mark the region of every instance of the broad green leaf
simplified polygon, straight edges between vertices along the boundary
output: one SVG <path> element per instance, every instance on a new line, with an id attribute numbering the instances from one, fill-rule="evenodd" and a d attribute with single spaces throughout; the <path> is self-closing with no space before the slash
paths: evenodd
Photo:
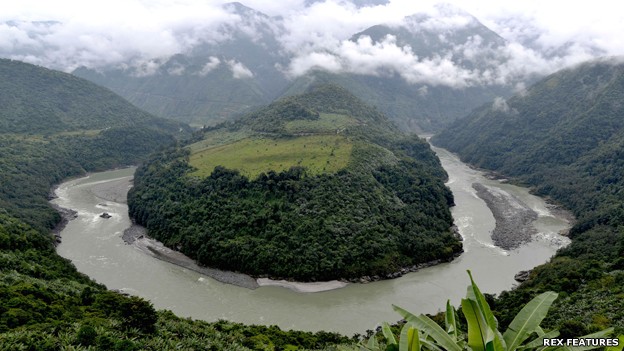
<path id="1" fill-rule="evenodd" d="M 471 284 L 468 289 L 467 298 L 476 302 L 479 310 L 493 334 L 492 345 L 489 347 L 494 350 L 507 350 L 506 343 L 502 336 L 498 330 L 498 322 L 494 316 L 484 296 L 474 281 L 470 270 L 466 270 L 470 278 Z"/>
<path id="2" fill-rule="evenodd" d="M 399 347 L 399 351 L 420 351 L 421 347 L 419 335 L 419 331 L 410 323 L 406 323 L 403 327 L 400 334 Z"/>
<path id="3" fill-rule="evenodd" d="M 408 351 L 420 351 L 421 349 L 419 334 L 418 330 L 414 328 L 410 328 L 408 331 L 408 342 L 409 344 Z"/>
<path id="4" fill-rule="evenodd" d="M 619 335 L 618 340 L 619 338 L 619 345 L 617 346 L 612 346 L 605 348 L 605 351 L 622 351 L 624 348 L 624 335 Z"/>
<path id="5" fill-rule="evenodd" d="M 423 315 L 416 316 L 409 312 L 397 306 L 393 305 L 393 309 L 405 318 L 409 322 L 414 324 L 414 326 L 430 336 L 438 343 L 439 347 L 448 351 L 460 351 L 462 350 L 450 336 L 437 324 L 427 316 Z"/>
<path id="6" fill-rule="evenodd" d="M 465 315 L 468 326 L 468 346 L 474 351 L 486 351 L 487 344 L 492 342 L 494 338 L 493 333 L 480 312 L 477 303 L 471 299 L 462 299 L 462 311 Z"/>
<path id="7" fill-rule="evenodd" d="M 503 336 L 509 350 L 515 350 L 529 337 L 531 333 L 536 332 L 536 329 L 540 324 L 547 314 L 550 307 L 557 297 L 557 293 L 551 292 L 546 292 L 531 300 L 529 303 L 525 305 L 510 324 Z"/>
<path id="8" fill-rule="evenodd" d="M 446 308 L 445 319 L 446 330 L 453 340 L 457 340 L 457 334 L 456 313 L 454 307 L 450 304 L 450 300 L 447 300 L 447 304 Z"/>
<path id="9" fill-rule="evenodd" d="M 399 340 L 399 351 L 409 351 L 409 347 L 408 332 L 410 329 L 414 329 L 410 323 L 406 323 L 401 330 Z"/>
<path id="10" fill-rule="evenodd" d="M 387 322 L 383 322 L 382 325 L 382 332 L 387 341 L 388 344 L 393 345 L 397 344 L 396 340 L 393 334 L 392 333 L 390 326 Z"/>
<path id="11" fill-rule="evenodd" d="M 467 270 L 468 274 L 470 278 L 471 284 L 470 288 L 472 289 L 473 294 L 466 297 L 470 300 L 473 296 L 475 301 L 478 305 L 489 327 L 493 330 L 498 330 L 498 323 L 491 310 L 484 296 L 474 281 L 470 270 Z"/>
<path id="12" fill-rule="evenodd" d="M 371 350 L 377 350 L 379 349 L 379 345 L 376 339 L 375 335 L 372 335 L 367 344 L 366 347 Z"/>

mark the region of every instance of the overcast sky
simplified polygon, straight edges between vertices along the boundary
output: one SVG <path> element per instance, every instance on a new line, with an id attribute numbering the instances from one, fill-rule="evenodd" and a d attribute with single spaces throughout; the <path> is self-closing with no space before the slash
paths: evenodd
<path id="1" fill-rule="evenodd" d="M 285 72 L 293 75 L 302 74 L 315 65 L 336 71 L 367 67 L 373 70 L 382 67 L 403 71 L 402 76 L 408 80 L 425 79 L 427 74 L 438 76 L 446 71 L 449 79 L 438 84 L 452 84 L 456 82 L 484 82 L 487 75 L 491 81 L 505 79 L 506 75 L 536 71 L 542 74 L 595 57 L 624 55 L 624 12 L 616 1 L 601 0 L 564 2 L 539 0 L 445 1 L 465 10 L 509 42 L 505 52 L 512 62 L 500 72 L 469 72 L 454 66 L 443 55 L 434 59 L 424 60 L 411 53 L 409 48 L 399 47 L 390 40 L 383 45 L 373 45 L 365 42 L 354 44 L 346 40 L 353 34 L 376 24 L 400 24 L 405 16 L 422 12 L 434 15 L 433 5 L 438 1 L 392 0 L 383 5 L 359 8 L 347 1 L 335 0 L 318 1 L 306 7 L 304 0 L 248 0 L 241 3 L 272 16 L 282 16 L 287 30 L 279 39 L 285 49 L 295 57 Z M 237 24 L 241 19 L 219 7 L 224 1 L 198 0 L 55 0 L 0 0 L 0 55 L 67 71 L 82 65 L 95 68 L 109 64 L 120 64 L 138 58 L 147 60 L 186 51 L 205 40 L 226 40 L 218 37 L 216 29 L 224 23 Z M 62 23 L 43 28 L 31 21 L 57 21 Z M 371 58 L 366 67 L 362 65 L 363 58 Z"/>

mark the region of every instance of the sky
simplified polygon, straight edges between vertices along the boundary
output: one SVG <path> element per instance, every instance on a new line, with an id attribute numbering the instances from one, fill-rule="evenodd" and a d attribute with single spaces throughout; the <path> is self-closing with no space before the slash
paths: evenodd
<path id="1" fill-rule="evenodd" d="M 435 57 L 419 57 L 408 47 L 399 46 L 391 37 L 379 44 L 364 40 L 353 43 L 349 38 L 354 34 L 376 24 L 403 25 L 405 17 L 418 12 L 439 17 L 438 0 L 388 0 L 374 2 L 381 4 L 359 8 L 347 0 L 308 1 L 302 0 L 248 0 L 241 3 L 271 16 L 281 16 L 280 28 L 275 28 L 282 50 L 290 56 L 290 63 L 282 69 L 287 76 L 297 76 L 319 67 L 336 72 L 347 71 L 359 74 L 378 74 L 389 71 L 396 72 L 409 82 L 423 82 L 461 87 L 478 84 L 496 84 L 509 82 L 528 74 L 544 74 L 597 57 L 624 55 L 624 13 L 616 1 L 599 0 L 570 2 L 525 0 L 484 0 L 444 1 L 469 13 L 506 40 L 507 44 L 495 54 L 503 58 L 504 64 L 477 72 L 458 65 L 450 59 L 450 53 L 441 53 Z M 80 66 L 96 68 L 112 65 L 132 65 L 185 52 L 202 43 L 228 41 L 228 36 L 218 29 L 225 25 L 239 26 L 244 24 L 240 17 L 221 8 L 222 1 L 200 0 L 55 0 L 0 0 L 0 57 L 11 58 L 69 72 Z M 430 24 L 442 30 L 465 25 L 463 15 L 446 14 Z M 237 78 L 252 78 L 253 72 L 239 62 L 225 61 Z M 486 49 L 476 41 L 461 48 L 465 55 L 478 55 Z M 222 64 L 210 56 L 206 64 Z M 249 35 L 254 35 L 255 27 L 247 27 Z M 35 21 L 56 21 L 44 25 Z"/>

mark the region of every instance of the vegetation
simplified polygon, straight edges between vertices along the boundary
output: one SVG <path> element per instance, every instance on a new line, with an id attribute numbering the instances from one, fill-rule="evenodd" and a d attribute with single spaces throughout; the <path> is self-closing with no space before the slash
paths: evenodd
<path id="1" fill-rule="evenodd" d="M 312 175 L 324 173 L 334 173 L 341 169 L 345 168 L 349 161 L 353 144 L 345 137 L 334 135 L 312 135 L 303 137 L 274 139 L 266 138 L 250 138 L 194 153 L 190 155 L 189 164 L 197 170 L 189 174 L 193 176 L 205 177 L 211 174 L 217 165 L 238 170 L 240 174 L 250 179 L 254 179 L 262 173 L 286 171 L 293 167 L 303 167 Z"/>
<path id="2" fill-rule="evenodd" d="M 397 341 L 390 324 L 384 323 L 382 328 L 385 344 L 379 345 L 376 336 L 372 336 L 366 343 L 361 343 L 360 350 L 412 351 L 429 350 L 441 350 L 458 351 L 465 350 L 480 351 L 549 350 L 579 350 L 604 349 L 610 351 L 621 350 L 611 338 L 611 346 L 595 344 L 593 340 L 587 340 L 585 345 L 574 347 L 566 345 L 559 347 L 550 346 L 543 341 L 561 336 L 558 330 L 545 331 L 540 326 L 557 296 L 553 291 L 545 292 L 534 298 L 520 310 L 504 333 L 499 330 L 498 323 L 485 297 L 470 276 L 471 284 L 468 289 L 466 298 L 461 300 L 461 321 L 449 300 L 444 315 L 444 329 L 427 315 L 415 315 L 399 307 L 393 308 L 405 319 Z M 604 338 L 613 332 L 613 328 L 608 328 L 598 332 L 580 337 L 581 339 Z M 466 330 L 462 330 L 463 326 L 467 326 Z M 624 335 L 619 338 L 624 339 Z"/>
<path id="3" fill-rule="evenodd" d="M 131 127 L 147 127 L 165 129 L 172 131 L 183 128 L 182 124 L 155 117 L 137 108 L 108 90 L 82 79 L 70 75 L 17 61 L 0 59 L 0 98 L 0 134 L 9 133 L 50 135 L 65 132 Z"/>
<path id="4" fill-rule="evenodd" d="M 558 252 L 551 262 L 533 270 L 529 279 L 516 289 L 502 294 L 495 304 L 502 325 L 507 325 L 520 306 L 538 293 L 549 290 L 557 291 L 561 296 L 554 305 L 554 312 L 545 321 L 546 326 L 560 329 L 562 335 L 582 335 L 612 325 L 621 333 L 624 328 L 624 302 L 622 298 L 624 241 L 624 165 L 622 151 L 624 147 L 624 106 L 620 103 L 624 97 L 624 65 L 606 60 L 586 64 L 556 73 L 540 82 L 523 93 L 505 101 L 499 100 L 491 106 L 484 106 L 433 139 L 435 143 L 459 154 L 463 160 L 480 167 L 490 169 L 533 187 L 534 193 L 549 197 L 573 211 L 578 220 L 570 232 L 571 244 Z"/>
<path id="5" fill-rule="evenodd" d="M 129 194 L 130 215 L 139 223 L 147 227 L 151 236 L 197 260 L 200 264 L 256 275 L 310 281 L 368 276 L 389 277 L 403 268 L 438 259 L 451 260 L 462 248 L 451 232 L 452 218 L 448 209 L 452 202 L 452 195 L 442 182 L 446 175 L 427 143 L 415 137 L 403 136 L 377 112 L 341 88 L 334 86 L 320 86 L 306 94 L 278 101 L 235 122 L 205 130 L 197 142 L 186 148 L 177 147 L 157 154 L 136 171 L 134 187 Z M 233 140 L 244 134 L 249 138 L 217 146 L 215 134 L 230 136 L 220 140 Z M 294 127 L 300 135 L 292 134 Z"/>

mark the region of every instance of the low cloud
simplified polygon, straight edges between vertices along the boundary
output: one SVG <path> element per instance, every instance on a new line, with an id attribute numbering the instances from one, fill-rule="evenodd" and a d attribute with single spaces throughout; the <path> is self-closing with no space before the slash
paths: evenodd
<path id="1" fill-rule="evenodd" d="M 242 79 L 249 78 L 253 77 L 253 74 L 251 70 L 250 70 L 243 64 L 234 60 L 228 60 L 227 63 L 232 73 L 233 78 L 238 79 Z"/>
<path id="2" fill-rule="evenodd" d="M 280 1 L 250 0 L 244 4 L 275 17 L 270 17 L 251 11 L 237 12 L 238 5 L 223 6 L 219 1 L 181 0 L 174 3 L 137 0 L 112 0 L 106 3 L 93 3 L 49 4 L 34 0 L 24 0 L 4 5 L 0 17 L 0 56 L 24 61 L 69 72 L 80 66 L 98 69 L 110 66 L 128 68 L 136 75 L 148 75 L 158 73 L 162 63 L 175 54 L 189 54 L 202 45 L 218 45 L 242 36 L 261 44 L 266 35 L 273 35 L 280 46 L 279 59 L 281 69 L 288 77 L 297 77 L 315 69 L 322 69 L 330 72 L 380 76 L 397 76 L 412 84 L 442 85 L 457 88 L 486 84 L 519 84 L 522 80 L 551 73 L 559 69 L 601 56 L 624 54 L 624 17 L 613 3 L 605 0 L 597 0 L 591 7 L 574 3 L 566 4 L 566 16 L 561 16 L 561 6 L 540 1 L 467 3 L 459 0 L 446 0 L 451 4 L 440 5 L 434 0 L 415 1 L 411 0 L 367 1 L 332 0 L 312 1 L 298 0 Z M 384 24 L 394 28 L 404 28 L 416 34 L 435 32 L 440 43 L 448 43 L 458 31 L 478 25 L 477 19 L 504 38 L 503 44 L 491 45 L 481 34 L 471 36 L 449 49 L 440 49 L 427 57 L 391 35 L 375 41 L 365 36 L 351 41 L 353 35 L 377 24 Z M 241 57 L 222 57 L 219 52 L 211 52 L 208 61 L 196 74 L 205 75 L 225 63 L 235 79 L 253 78 L 253 71 L 241 63 Z M 182 65 L 174 65 L 167 68 L 167 74 L 182 74 L 189 70 Z"/>
<path id="3" fill-rule="evenodd" d="M 221 62 L 218 57 L 210 56 L 208 61 L 203 67 L 202 69 L 199 73 L 200 76 L 205 76 L 210 72 L 217 68 L 221 63 Z"/>

